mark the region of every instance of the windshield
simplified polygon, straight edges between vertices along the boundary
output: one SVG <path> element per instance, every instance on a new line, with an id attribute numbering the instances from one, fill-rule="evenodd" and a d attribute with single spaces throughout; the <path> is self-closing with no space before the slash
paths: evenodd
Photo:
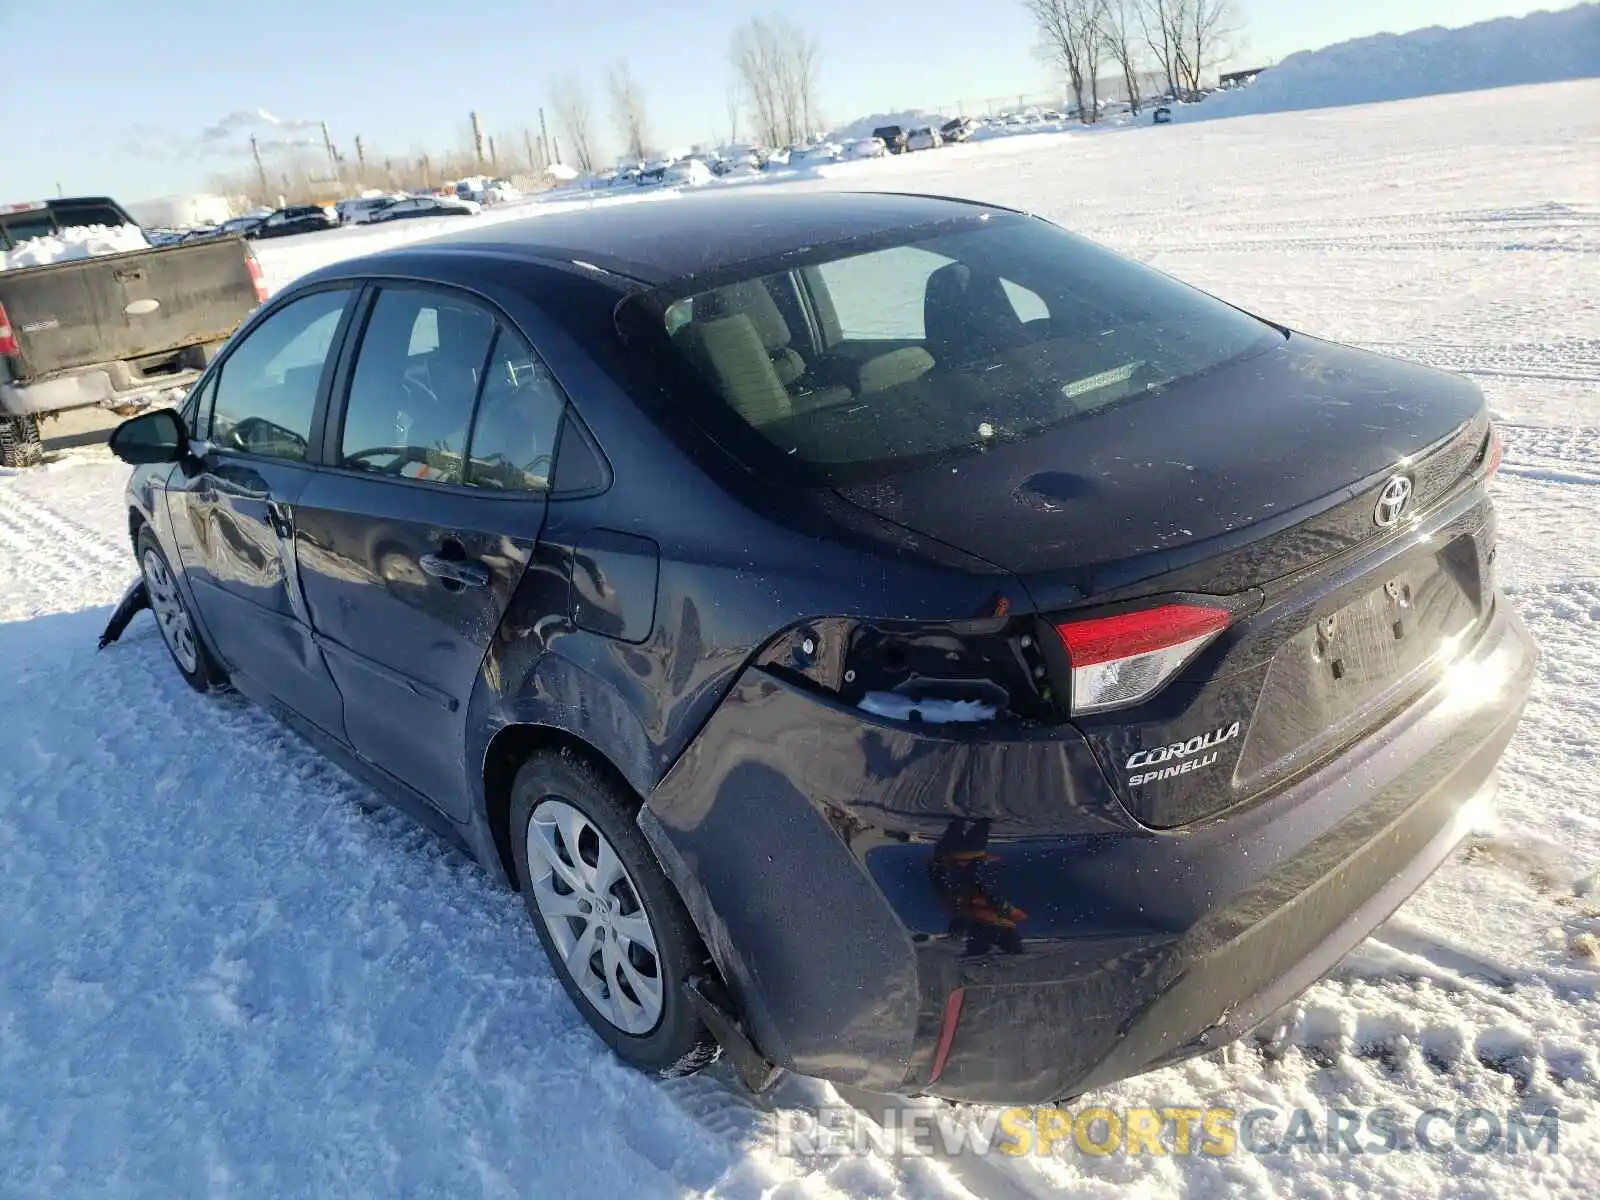
<path id="1" fill-rule="evenodd" d="M 1189 287 L 1040 220 L 1003 215 L 970 228 L 760 274 L 673 299 L 664 308 L 665 331 L 680 357 L 722 402 L 722 412 L 706 412 L 710 425 L 733 423 L 756 436 L 739 438 L 760 457 L 826 482 L 859 481 L 916 461 L 983 450 L 1148 394 L 1282 341 L 1278 330 Z"/>

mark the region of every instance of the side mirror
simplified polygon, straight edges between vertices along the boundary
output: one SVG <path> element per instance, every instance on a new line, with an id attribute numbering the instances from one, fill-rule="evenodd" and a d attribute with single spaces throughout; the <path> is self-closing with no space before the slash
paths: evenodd
<path id="1" fill-rule="evenodd" d="M 111 434 L 108 444 L 113 454 L 125 462 L 135 465 L 181 461 L 189 454 L 189 439 L 183 421 L 177 410 L 166 408 L 138 415 L 121 423 Z"/>

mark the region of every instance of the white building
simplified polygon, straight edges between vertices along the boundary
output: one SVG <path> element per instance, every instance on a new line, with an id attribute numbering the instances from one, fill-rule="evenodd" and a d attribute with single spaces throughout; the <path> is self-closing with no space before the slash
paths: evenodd
<path id="1" fill-rule="evenodd" d="M 198 193 L 172 196 L 126 204 L 127 211 L 143 226 L 157 228 L 183 228 L 219 224 L 233 216 L 230 201 L 222 195 Z"/>

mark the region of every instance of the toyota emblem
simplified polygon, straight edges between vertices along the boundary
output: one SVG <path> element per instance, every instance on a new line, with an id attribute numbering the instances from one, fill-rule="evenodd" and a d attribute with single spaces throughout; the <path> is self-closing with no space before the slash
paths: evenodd
<path id="1" fill-rule="evenodd" d="M 1413 485 L 1410 479 L 1403 475 L 1396 475 L 1387 480 L 1380 493 L 1374 513 L 1374 521 L 1377 526 L 1385 528 L 1392 526 L 1399 520 L 1409 503 L 1413 490 Z"/>

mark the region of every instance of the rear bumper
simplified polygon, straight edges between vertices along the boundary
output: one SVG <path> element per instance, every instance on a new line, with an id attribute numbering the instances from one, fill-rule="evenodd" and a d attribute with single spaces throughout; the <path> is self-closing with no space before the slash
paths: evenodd
<path id="1" fill-rule="evenodd" d="M 29 383 L 0 383 L 0 410 L 13 415 L 50 413 L 97 406 L 114 407 L 155 403 L 165 393 L 187 390 L 199 376 L 217 344 L 194 347 L 197 363 L 193 369 L 155 377 L 140 377 L 127 363 L 115 362 L 86 367 L 61 376 Z"/>
<path id="2" fill-rule="evenodd" d="M 879 1091 L 929 1092 L 970 1101 L 1046 1102 L 1205 1052 L 1254 1027 L 1318 979 L 1407 898 L 1457 845 L 1516 727 L 1538 656 L 1517 616 L 1501 601 L 1479 640 L 1436 687 L 1373 735 L 1263 801 L 1171 832 L 1139 827 L 1119 808 L 1085 744 L 1070 730 L 988 732 L 978 738 L 885 723 L 749 672 L 649 801 L 640 822 L 678 883 L 761 1048 L 779 1066 Z"/>

